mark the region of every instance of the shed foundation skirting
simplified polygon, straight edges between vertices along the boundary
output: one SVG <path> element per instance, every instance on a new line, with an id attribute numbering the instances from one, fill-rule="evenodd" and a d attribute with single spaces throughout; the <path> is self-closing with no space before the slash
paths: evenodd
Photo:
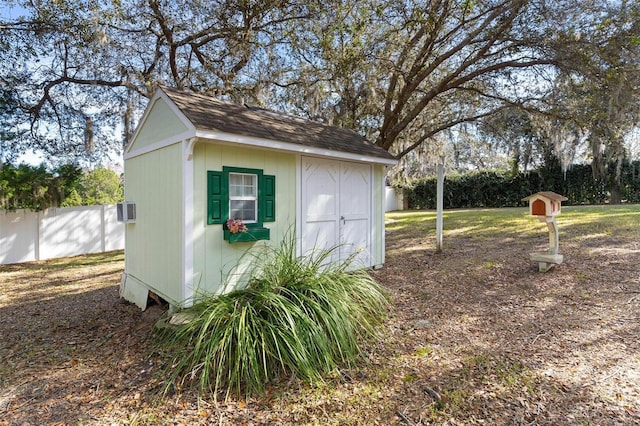
<path id="1" fill-rule="evenodd" d="M 147 307 L 149 288 L 140 281 L 131 275 L 123 272 L 120 287 L 120 296 L 125 299 L 133 303 L 144 311 Z"/>

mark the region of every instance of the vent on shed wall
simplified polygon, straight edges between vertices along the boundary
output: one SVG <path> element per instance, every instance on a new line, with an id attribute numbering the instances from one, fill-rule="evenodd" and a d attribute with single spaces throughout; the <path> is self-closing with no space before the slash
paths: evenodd
<path id="1" fill-rule="evenodd" d="M 121 222 L 130 223 L 134 223 L 136 220 L 136 207 L 135 203 L 131 202 L 126 202 L 122 203 L 117 203 L 117 221 Z"/>

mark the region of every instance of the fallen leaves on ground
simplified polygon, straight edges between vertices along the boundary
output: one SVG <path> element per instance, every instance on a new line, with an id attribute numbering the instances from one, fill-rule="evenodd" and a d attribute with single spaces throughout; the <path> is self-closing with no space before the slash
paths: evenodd
<path id="1" fill-rule="evenodd" d="M 60 424 L 201 424 L 248 425 L 272 424 L 397 425 L 633 425 L 640 421 L 640 244 L 637 230 L 625 235 L 602 234 L 589 238 L 569 230 L 562 235 L 561 246 L 566 262 L 543 275 L 527 257 L 533 245 L 545 240 L 506 238 L 500 235 L 471 238 L 459 233 L 445 239 L 445 252 L 436 255 L 431 238 L 417 237 L 406 228 L 388 232 L 386 266 L 372 274 L 388 289 L 393 303 L 382 340 L 369 347 L 362 368 L 337 372 L 323 383 L 308 385 L 287 378 L 261 398 L 223 401 L 210 397 L 200 398 L 189 389 L 175 389 L 163 396 L 162 359 L 153 354 L 150 333 L 163 308 L 155 305 L 144 311 L 119 299 L 118 291 L 124 256 L 119 252 L 0 267 L 0 425 Z"/>

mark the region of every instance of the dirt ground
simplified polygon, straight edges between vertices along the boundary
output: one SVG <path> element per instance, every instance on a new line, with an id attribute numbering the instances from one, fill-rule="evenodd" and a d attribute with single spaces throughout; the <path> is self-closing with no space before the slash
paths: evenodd
<path id="1" fill-rule="evenodd" d="M 635 227 L 624 232 L 594 225 L 563 229 L 561 246 L 566 262 L 543 275 L 527 257 L 533 246 L 545 246 L 546 239 L 531 234 L 454 232 L 445 233 L 445 252 L 436 255 L 431 237 L 417 236 L 406 227 L 388 227 L 386 267 L 372 273 L 390 292 L 391 308 L 382 340 L 369 348 L 363 368 L 341 371 L 321 384 L 307 385 L 288 379 L 261 398 L 225 401 L 210 397 L 198 398 L 190 389 L 174 390 L 161 397 L 163 360 L 151 352 L 150 332 L 162 309 L 156 305 L 144 312 L 118 298 L 118 288 L 123 262 L 122 252 L 0 267 L 0 425 L 85 424 L 202 424 L 243 425 L 271 424 L 488 425 L 640 425 L 640 232 Z"/>

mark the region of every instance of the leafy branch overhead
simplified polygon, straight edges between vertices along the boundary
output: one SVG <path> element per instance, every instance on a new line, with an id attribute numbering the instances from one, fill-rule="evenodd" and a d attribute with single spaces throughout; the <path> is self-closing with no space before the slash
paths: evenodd
<path id="1" fill-rule="evenodd" d="M 0 76 L 17 78 L 14 90 L 19 108 L 14 113 L 16 124 L 29 127 L 20 140 L 16 139 L 4 150 L 15 156 L 31 146 L 53 155 L 82 155 L 95 148 L 95 156 L 120 149 L 132 132 L 135 121 L 156 83 L 163 82 L 176 87 L 233 94 L 233 90 L 240 90 L 237 74 L 247 66 L 259 46 L 273 45 L 272 32 L 288 20 L 307 18 L 303 7 L 283 2 L 263 2 L 259 5 L 242 2 L 227 4 L 221 2 L 204 5 L 198 2 L 114 2 L 72 1 L 48 2 L 25 6 L 26 16 L 0 23 L 0 38 L 7 41 Z M 89 147 L 87 133 L 100 135 L 91 138 L 97 145 Z"/>
<path id="2" fill-rule="evenodd" d="M 229 0 L 216 2 L 144 0 L 76 1 L 62 0 L 54 2 L 23 2 L 19 10 L 13 1 L 2 1 L 8 13 L 0 19 L 0 78 L 8 89 L 3 89 L 0 115 L 10 132 L 0 140 L 2 157 L 11 160 L 30 147 L 62 157 L 94 156 L 119 151 L 128 141 L 146 101 L 158 83 L 300 115 L 356 130 L 407 162 L 422 156 L 445 135 L 510 108 L 574 123 L 591 134 L 592 145 L 611 145 L 610 158 L 618 156 L 619 136 L 638 119 L 638 20 L 640 6 L 635 2 L 508 0 L 451 1 L 331 0 Z"/>

